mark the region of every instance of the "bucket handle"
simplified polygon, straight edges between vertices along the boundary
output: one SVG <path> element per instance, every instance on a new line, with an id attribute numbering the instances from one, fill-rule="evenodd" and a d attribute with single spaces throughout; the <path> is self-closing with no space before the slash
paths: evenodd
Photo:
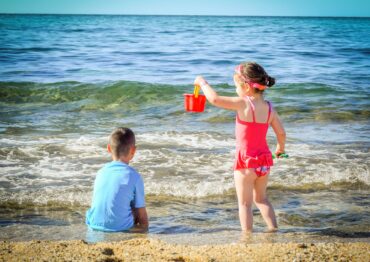
<path id="1" fill-rule="evenodd" d="M 194 97 L 197 98 L 198 98 L 200 89 L 200 86 L 199 85 L 195 85 L 194 88 Z"/>

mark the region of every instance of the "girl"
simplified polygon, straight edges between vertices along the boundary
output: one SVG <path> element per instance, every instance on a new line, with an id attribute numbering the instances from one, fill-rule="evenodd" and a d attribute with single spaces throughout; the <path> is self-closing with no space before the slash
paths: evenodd
<path id="1" fill-rule="evenodd" d="M 208 101 L 215 106 L 222 108 L 236 111 L 236 151 L 234 167 L 234 176 L 236 191 L 238 199 L 239 215 L 240 223 L 243 231 L 252 232 L 253 224 L 252 201 L 258 207 L 267 225 L 270 232 L 277 230 L 277 224 L 274 210 L 267 198 L 266 190 L 270 168 L 273 164 L 272 155 L 267 144 L 266 136 L 269 125 L 271 125 L 277 137 L 277 146 L 275 152 L 277 156 L 285 152 L 285 146 L 286 134 L 282 123 L 277 113 L 272 107 L 270 102 L 264 100 L 263 95 L 264 90 L 274 85 L 275 79 L 269 76 L 261 66 L 253 62 L 243 63 L 236 67 L 234 78 L 237 96 L 231 97 L 219 96 L 212 88 L 203 77 L 199 76 L 196 78 L 194 84 L 200 86 Z"/>

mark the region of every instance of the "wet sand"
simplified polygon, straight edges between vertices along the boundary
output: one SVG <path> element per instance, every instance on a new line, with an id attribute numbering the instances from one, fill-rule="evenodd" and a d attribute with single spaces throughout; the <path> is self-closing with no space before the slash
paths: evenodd
<path id="1" fill-rule="evenodd" d="M 0 242 L 0 261 L 370 261 L 370 243 L 362 242 L 341 243 L 337 242 L 329 243 L 275 243 L 243 244 L 243 243 L 220 245 L 207 245 L 199 246 L 170 244 L 160 240 L 152 239 L 135 239 L 126 241 L 112 242 L 103 242 L 90 244 L 82 240 L 64 241 L 39 241 L 20 242 L 4 241 Z"/>

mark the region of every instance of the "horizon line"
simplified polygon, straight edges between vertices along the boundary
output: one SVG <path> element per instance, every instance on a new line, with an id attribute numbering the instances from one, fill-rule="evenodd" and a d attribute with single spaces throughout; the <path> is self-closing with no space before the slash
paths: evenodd
<path id="1" fill-rule="evenodd" d="M 222 17 L 290 17 L 295 18 L 293 17 L 312 18 L 370 18 L 370 16 L 333 16 L 327 15 L 323 16 L 305 15 L 230 15 L 208 14 L 209 15 L 201 14 L 120 14 L 98 13 L 44 13 L 24 13 L 0 12 L 0 15 L 83 15 L 90 16 L 88 15 L 95 16 L 189 16 Z"/>

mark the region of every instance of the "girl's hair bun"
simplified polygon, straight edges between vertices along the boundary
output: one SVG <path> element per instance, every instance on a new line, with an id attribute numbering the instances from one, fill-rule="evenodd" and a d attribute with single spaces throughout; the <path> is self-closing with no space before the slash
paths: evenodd
<path id="1" fill-rule="evenodd" d="M 268 76 L 267 76 L 266 80 L 266 84 L 268 87 L 272 87 L 275 83 L 275 78 Z"/>

